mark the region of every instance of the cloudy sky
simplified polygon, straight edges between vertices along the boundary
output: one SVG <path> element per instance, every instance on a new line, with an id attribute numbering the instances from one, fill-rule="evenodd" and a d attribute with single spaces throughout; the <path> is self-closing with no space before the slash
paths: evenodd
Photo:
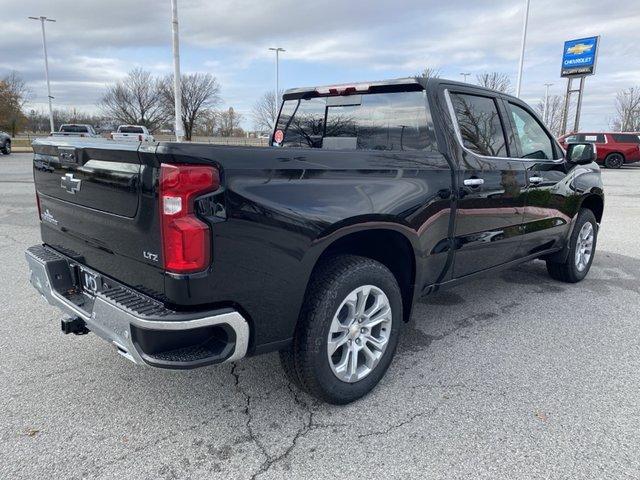
<path id="1" fill-rule="evenodd" d="M 415 74 L 427 66 L 438 68 L 442 76 L 459 80 L 461 72 L 506 72 L 515 84 L 525 0 L 450 0 L 446 2 L 427 0 L 406 1 L 354 0 L 297 1 L 281 0 L 179 0 L 182 72 L 209 72 L 217 76 L 222 86 L 223 106 L 232 106 L 246 115 L 245 127 L 250 127 L 250 108 L 264 91 L 274 88 L 274 58 L 269 46 L 279 46 L 288 50 L 281 58 L 281 88 L 391 78 Z M 33 92 L 32 106 L 42 108 L 46 102 L 40 24 L 26 17 L 44 15 L 57 19 L 46 26 L 53 94 L 56 106 L 94 111 L 105 85 L 124 76 L 133 67 L 140 66 L 160 75 L 172 72 L 170 0 L 0 0 L 0 76 L 15 69 L 28 81 Z M 617 90 L 640 84 L 640 0 L 578 1 L 532 0 L 524 72 L 522 98 L 534 104 L 544 93 L 544 83 L 553 83 L 551 94 L 562 94 L 567 82 L 559 77 L 563 40 L 601 34 L 597 74 L 587 79 L 582 121 L 584 129 L 606 129 L 610 121 Z"/>

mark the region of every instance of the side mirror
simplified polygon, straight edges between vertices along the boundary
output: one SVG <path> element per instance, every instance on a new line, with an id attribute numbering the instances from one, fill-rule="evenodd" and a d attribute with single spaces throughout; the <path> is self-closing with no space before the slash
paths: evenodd
<path id="1" fill-rule="evenodd" d="M 571 143 L 567 145 L 566 158 L 568 162 L 582 165 L 591 163 L 596 161 L 597 155 L 596 146 L 592 143 Z"/>

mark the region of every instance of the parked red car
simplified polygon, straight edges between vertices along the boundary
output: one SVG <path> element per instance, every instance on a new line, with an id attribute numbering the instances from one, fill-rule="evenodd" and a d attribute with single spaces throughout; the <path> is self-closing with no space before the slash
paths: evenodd
<path id="1" fill-rule="evenodd" d="M 640 161 L 640 133 L 636 133 L 617 132 L 615 133 L 580 133 L 568 134 L 561 137 L 557 140 L 566 151 L 567 144 L 578 142 L 590 142 L 595 144 L 597 149 L 597 162 L 604 165 L 608 168 L 620 168 L 624 164 L 636 163 Z"/>

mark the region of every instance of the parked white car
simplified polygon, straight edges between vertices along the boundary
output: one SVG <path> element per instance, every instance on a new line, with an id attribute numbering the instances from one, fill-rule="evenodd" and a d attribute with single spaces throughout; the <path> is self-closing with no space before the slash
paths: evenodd
<path id="1" fill-rule="evenodd" d="M 115 132 L 111 133 L 111 138 L 115 140 L 133 141 L 142 142 L 151 142 L 155 141 L 153 136 L 149 132 L 146 126 L 132 125 L 120 125 Z"/>

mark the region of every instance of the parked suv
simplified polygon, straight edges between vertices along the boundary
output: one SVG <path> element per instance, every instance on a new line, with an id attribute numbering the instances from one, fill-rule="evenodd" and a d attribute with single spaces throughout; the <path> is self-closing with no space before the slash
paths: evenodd
<path id="1" fill-rule="evenodd" d="M 635 163 L 640 161 L 640 133 L 613 132 L 611 133 L 584 133 L 570 134 L 560 137 L 559 141 L 565 150 L 569 143 L 582 142 L 588 142 L 596 145 L 597 155 L 597 162 L 609 168 L 621 168 L 623 164 Z"/>
<path id="2" fill-rule="evenodd" d="M 167 142 L 123 142 L 85 138 L 45 138 L 34 141 L 34 180 L 39 207 L 42 242 L 26 251 L 32 285 L 52 304 L 65 311 L 64 333 L 96 333 L 134 364 L 183 370 L 278 350 L 284 370 L 294 384 L 329 403 L 348 403 L 367 393 L 379 382 L 390 364 L 405 323 L 410 321 L 413 305 L 422 296 L 496 270 L 540 258 L 553 279 L 575 283 L 585 278 L 593 261 L 604 202 L 603 186 L 591 143 L 571 144 L 565 153 L 531 108 L 518 98 L 476 86 L 439 79 L 410 78 L 368 83 L 292 89 L 285 93 L 270 148 Z"/>
<path id="3" fill-rule="evenodd" d="M 5 155 L 9 155 L 11 152 L 11 146 L 12 144 L 10 135 L 4 132 L 0 131 L 0 152 Z"/>

